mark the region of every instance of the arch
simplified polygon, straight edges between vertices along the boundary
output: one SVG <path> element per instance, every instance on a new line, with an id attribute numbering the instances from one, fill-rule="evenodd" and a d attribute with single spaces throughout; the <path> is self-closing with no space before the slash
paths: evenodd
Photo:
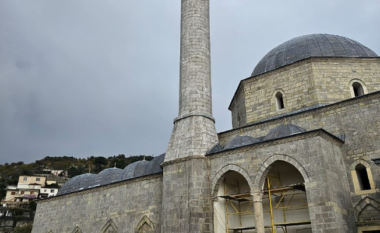
<path id="1" fill-rule="evenodd" d="M 212 197 L 216 197 L 219 189 L 220 184 L 222 180 L 221 178 L 225 176 L 225 174 L 229 171 L 234 171 L 238 173 L 244 177 L 248 183 L 249 186 L 251 191 L 254 186 L 253 185 L 252 180 L 249 175 L 247 171 L 243 168 L 237 165 L 233 164 L 228 164 L 224 166 L 215 174 L 213 179 L 212 180 L 212 188 L 213 186 L 212 193 Z"/>
<path id="2" fill-rule="evenodd" d="M 360 159 L 353 162 L 350 167 L 350 171 L 353 184 L 355 193 L 357 195 L 361 195 L 363 194 L 376 192 L 375 181 L 374 183 L 373 178 L 371 170 L 369 163 L 361 159 Z M 366 180 L 365 182 L 369 182 L 365 185 L 369 187 L 363 187 L 363 179 L 367 179 Z"/>
<path id="3" fill-rule="evenodd" d="M 272 106 L 274 106 L 273 110 L 279 111 L 285 108 L 286 107 L 285 92 L 281 89 L 276 89 L 273 94 L 272 97 Z"/>
<path id="4" fill-rule="evenodd" d="M 273 155 L 263 162 L 263 164 L 259 167 L 254 183 L 254 187 L 259 188 L 257 189 L 262 189 L 265 180 L 267 175 L 269 172 L 274 162 L 279 161 L 283 161 L 288 163 L 294 166 L 301 174 L 305 182 L 306 183 L 310 181 L 307 172 L 303 166 L 295 159 L 287 155 L 278 154 L 274 154 L 276 155 Z"/>
<path id="5" fill-rule="evenodd" d="M 117 233 L 118 231 L 118 229 L 112 220 L 113 219 L 109 219 L 105 225 L 103 227 L 101 231 L 101 233 Z"/>
<path id="6" fill-rule="evenodd" d="M 82 233 L 81 228 L 80 230 L 79 226 L 76 226 L 72 233 Z"/>
<path id="7" fill-rule="evenodd" d="M 145 215 L 139 222 L 136 226 L 135 231 L 136 233 L 145 232 L 147 231 L 144 229 L 150 228 L 152 231 L 153 233 L 154 227 L 154 223 Z M 142 230 L 143 229 L 145 230 Z"/>
<path id="8" fill-rule="evenodd" d="M 349 82 L 349 86 L 351 97 L 356 97 L 364 95 L 368 93 L 368 92 L 367 88 L 365 84 L 362 80 L 358 79 L 353 79 Z"/>
<path id="9" fill-rule="evenodd" d="M 355 161 L 351 164 L 350 168 L 351 172 L 353 170 L 355 170 L 356 166 L 360 164 L 366 167 L 366 168 L 370 168 L 370 167 L 369 163 L 364 160 L 360 159 Z"/>

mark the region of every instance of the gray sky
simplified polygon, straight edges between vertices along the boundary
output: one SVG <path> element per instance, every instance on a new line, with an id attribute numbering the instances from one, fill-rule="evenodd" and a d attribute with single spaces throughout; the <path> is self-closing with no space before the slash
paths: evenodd
<path id="1" fill-rule="evenodd" d="M 0 0 L 0 163 L 21 161 L 30 162 L 48 156 L 72 156 L 76 157 L 107 156 L 123 153 L 127 155 L 152 154 L 157 155 L 165 152 L 172 129 L 172 122 L 178 113 L 180 9 L 180 0 L 127 0 L 121 1 L 83 0 Z M 380 0 L 322 0 L 316 1 L 294 0 L 263 1 L 243 0 L 211 0 L 211 24 L 213 99 L 213 109 L 218 132 L 231 129 L 231 117 L 227 108 L 240 80 L 248 77 L 260 59 L 274 47 L 294 37 L 314 33 L 325 33 L 341 35 L 358 41 L 380 54 Z"/>

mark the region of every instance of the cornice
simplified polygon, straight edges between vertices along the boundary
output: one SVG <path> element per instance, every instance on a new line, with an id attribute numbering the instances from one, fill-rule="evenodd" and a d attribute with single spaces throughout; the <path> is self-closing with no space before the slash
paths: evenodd
<path id="1" fill-rule="evenodd" d="M 180 163 L 191 160 L 198 159 L 206 159 L 206 157 L 204 156 L 187 156 L 189 157 L 174 159 L 175 160 L 166 161 L 161 164 L 162 167 L 173 164 Z"/>

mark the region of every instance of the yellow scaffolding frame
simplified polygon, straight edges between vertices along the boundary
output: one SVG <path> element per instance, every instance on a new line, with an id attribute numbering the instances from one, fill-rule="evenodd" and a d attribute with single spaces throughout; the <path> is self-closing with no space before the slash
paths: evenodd
<path id="1" fill-rule="evenodd" d="M 253 215 L 254 211 L 253 210 L 253 202 L 252 197 L 250 193 L 241 193 L 239 184 L 238 179 L 236 184 L 228 184 L 225 179 L 224 184 L 224 196 L 220 196 L 220 197 L 225 199 L 225 209 L 226 225 L 226 229 L 227 233 L 229 233 L 231 229 L 229 225 L 229 217 L 231 216 L 238 215 L 239 217 L 239 224 L 241 229 L 242 227 L 242 216 L 249 215 Z M 232 192 L 236 194 L 229 194 L 230 192 L 228 190 L 228 186 L 234 186 L 235 188 L 234 192 Z M 228 206 L 232 206 L 233 212 L 229 211 L 229 210 Z M 242 203 L 245 203 L 245 205 L 242 210 Z"/>
<path id="2" fill-rule="evenodd" d="M 276 228 L 282 228 L 283 232 L 287 233 L 288 231 L 287 227 L 292 226 L 309 225 L 310 221 L 287 222 L 286 212 L 297 210 L 307 209 L 308 205 L 305 199 L 305 188 L 304 184 L 295 184 L 282 187 L 280 178 L 272 175 L 268 175 L 266 181 L 268 189 L 263 190 L 264 195 L 262 199 L 269 199 L 269 209 L 262 208 L 265 214 L 270 214 L 271 225 L 264 227 L 267 229 L 271 229 L 272 233 L 276 233 Z M 252 195 L 249 193 L 241 193 L 238 180 L 235 185 L 227 183 L 225 178 L 224 183 L 224 196 L 218 196 L 221 198 L 225 199 L 225 215 L 226 231 L 227 233 L 234 232 L 242 232 L 246 230 L 252 230 L 256 227 L 247 227 L 242 225 L 242 216 L 247 215 L 254 215 Z M 239 215 L 239 223 L 240 227 L 234 228 L 230 228 L 229 216 Z M 283 215 L 283 222 L 276 222 L 274 216 L 274 210 L 281 210 Z M 272 196 L 278 197 L 280 198 L 273 203 Z M 229 188 L 234 187 L 234 191 L 230 192 Z M 246 204 L 244 209 L 242 209 L 242 203 Z M 297 200 L 299 204 L 293 205 Z"/>
<path id="3" fill-rule="evenodd" d="M 308 208 L 307 202 L 302 197 L 307 194 L 299 192 L 300 190 L 305 192 L 304 184 L 297 184 L 286 186 L 281 186 L 281 181 L 279 176 L 277 177 L 272 175 L 268 175 L 266 180 L 268 189 L 264 190 L 264 195 L 267 195 L 269 202 L 269 210 L 267 210 L 263 207 L 264 213 L 270 213 L 271 224 L 270 228 L 272 229 L 272 233 L 276 233 L 276 227 L 283 227 L 283 232 L 287 233 L 287 226 L 305 225 L 310 224 L 310 221 L 287 222 L 286 217 L 286 212 L 289 211 L 299 210 Z M 273 211 L 277 209 L 282 210 L 283 218 L 283 223 L 275 223 Z M 280 198 L 274 207 L 272 201 L 272 196 L 279 197 L 275 194 L 280 194 Z M 292 201 L 294 201 L 297 200 L 302 204 L 295 205 L 291 205 Z M 289 197 L 289 201 L 285 204 L 285 197 Z M 275 181 L 277 184 L 272 189 L 272 185 Z M 268 226 L 265 228 L 269 228 Z"/>

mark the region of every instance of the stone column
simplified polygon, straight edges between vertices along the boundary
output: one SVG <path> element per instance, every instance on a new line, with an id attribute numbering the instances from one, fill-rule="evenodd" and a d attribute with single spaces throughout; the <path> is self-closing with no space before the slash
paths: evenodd
<path id="1" fill-rule="evenodd" d="M 179 104 L 179 115 L 174 121 L 174 126 L 164 161 L 172 161 L 180 158 L 204 156 L 211 147 L 216 144 L 218 140 L 212 115 L 211 92 L 211 73 L 210 50 L 210 33 L 209 10 L 209 0 L 182 0 L 181 23 L 180 87 Z"/>
<path id="2" fill-rule="evenodd" d="M 256 225 L 255 223 L 256 231 L 258 233 L 265 233 L 264 224 L 263 212 L 262 197 L 263 193 L 259 191 L 252 193 L 254 209 L 255 219 Z"/>

